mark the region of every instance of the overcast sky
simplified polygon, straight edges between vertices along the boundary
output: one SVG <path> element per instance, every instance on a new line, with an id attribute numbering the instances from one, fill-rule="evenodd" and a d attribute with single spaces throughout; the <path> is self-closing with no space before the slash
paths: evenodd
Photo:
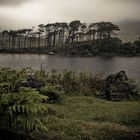
<path id="1" fill-rule="evenodd" d="M 28 27 L 32 27 L 33 25 L 37 25 L 41 23 L 46 24 L 49 22 L 64 21 L 68 22 L 72 20 L 79 19 L 83 22 L 88 22 L 107 21 L 111 21 L 115 23 L 130 19 L 133 20 L 140 20 L 140 0 L 0 0 L 0 25 L 1 29 L 10 28 L 14 29 Z"/>

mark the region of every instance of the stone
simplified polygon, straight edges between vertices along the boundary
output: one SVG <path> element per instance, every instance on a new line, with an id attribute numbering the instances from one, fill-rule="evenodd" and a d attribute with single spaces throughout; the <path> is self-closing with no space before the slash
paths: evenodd
<path id="1" fill-rule="evenodd" d="M 52 52 L 47 53 L 50 55 L 54 55 L 56 53 Z"/>

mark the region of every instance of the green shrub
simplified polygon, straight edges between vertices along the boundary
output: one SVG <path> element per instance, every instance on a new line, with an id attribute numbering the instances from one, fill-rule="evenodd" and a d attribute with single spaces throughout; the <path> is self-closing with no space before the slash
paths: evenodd
<path id="1" fill-rule="evenodd" d="M 64 71 L 63 69 L 62 76 L 62 85 L 64 89 L 67 93 L 70 92 L 70 93 L 73 92 L 78 91 L 79 87 L 78 74 L 77 75 L 75 71 L 65 69 Z"/>
<path id="2" fill-rule="evenodd" d="M 36 137 L 38 132 L 43 131 L 47 131 L 46 123 L 43 119 L 44 114 L 46 114 L 47 110 L 46 105 L 42 103 L 43 100 L 47 100 L 48 97 L 46 96 L 40 95 L 36 90 L 28 88 L 24 88 L 20 89 L 19 93 L 15 93 L 3 94 L 2 95 L 0 99 L 0 129 L 5 130 L 8 132 L 12 132 L 19 135 L 24 135 L 30 137 Z"/>
<path id="3" fill-rule="evenodd" d="M 58 88 L 60 87 L 56 86 L 49 85 L 45 86 L 45 87 L 41 89 L 40 94 L 47 96 L 49 98 L 44 102 L 54 103 L 62 101 L 63 91 Z"/>
<path id="4" fill-rule="evenodd" d="M 43 70 L 38 70 L 34 71 L 34 78 L 40 82 L 41 82 L 45 83 L 46 81 L 47 75 L 45 71 Z"/>

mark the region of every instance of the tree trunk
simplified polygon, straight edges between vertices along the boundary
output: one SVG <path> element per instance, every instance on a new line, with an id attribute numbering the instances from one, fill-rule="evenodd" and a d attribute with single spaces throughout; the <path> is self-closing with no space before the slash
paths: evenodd
<path id="1" fill-rule="evenodd" d="M 5 40 L 5 48 L 8 49 L 7 44 L 8 43 L 7 39 L 8 35 L 6 33 Z"/>
<path id="2" fill-rule="evenodd" d="M 72 32 L 72 43 L 74 43 L 74 29 Z"/>
<path id="3" fill-rule="evenodd" d="M 4 35 L 2 35 L 2 45 L 1 49 L 3 50 L 4 46 Z"/>
<path id="4" fill-rule="evenodd" d="M 47 39 L 47 43 L 48 47 L 51 47 L 51 37 L 48 33 Z"/>
<path id="5" fill-rule="evenodd" d="M 93 36 L 92 41 L 95 41 L 95 33 L 93 33 Z"/>
<path id="6" fill-rule="evenodd" d="M 31 46 L 32 44 L 32 39 L 30 35 L 29 40 L 29 48 L 33 47 Z"/>
<path id="7" fill-rule="evenodd" d="M 20 34 L 18 40 L 19 50 L 21 47 L 20 45 L 21 41 L 20 43 L 21 39 L 21 35 Z"/>
<path id="8" fill-rule="evenodd" d="M 56 40 L 56 33 L 54 31 L 54 34 L 53 45 L 55 48 Z"/>
<path id="9" fill-rule="evenodd" d="M 38 42 L 38 47 L 40 50 L 40 35 L 39 33 Z"/>
<path id="10" fill-rule="evenodd" d="M 16 37 L 12 36 L 12 49 L 16 48 L 15 47 L 15 38 Z"/>
<path id="11" fill-rule="evenodd" d="M 47 35 L 45 35 L 45 48 L 47 48 Z"/>
<path id="12" fill-rule="evenodd" d="M 10 45 L 11 40 L 11 36 L 9 34 L 9 50 L 11 48 Z"/>
<path id="13" fill-rule="evenodd" d="M 26 41 L 27 37 L 25 35 L 24 37 L 23 44 L 23 48 L 26 48 Z"/>

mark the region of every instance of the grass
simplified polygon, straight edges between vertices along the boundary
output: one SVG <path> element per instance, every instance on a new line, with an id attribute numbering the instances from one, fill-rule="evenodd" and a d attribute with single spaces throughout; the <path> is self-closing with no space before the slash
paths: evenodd
<path id="1" fill-rule="evenodd" d="M 48 124 L 48 129 L 47 136 L 48 140 L 57 140 L 55 139 L 62 140 L 136 140 L 140 139 L 140 102 L 138 101 L 124 102 L 111 102 L 96 98 L 97 97 L 77 96 L 65 96 L 65 99 L 63 103 L 59 104 L 47 104 L 47 105 L 49 109 L 49 119 L 47 116 Z"/>

